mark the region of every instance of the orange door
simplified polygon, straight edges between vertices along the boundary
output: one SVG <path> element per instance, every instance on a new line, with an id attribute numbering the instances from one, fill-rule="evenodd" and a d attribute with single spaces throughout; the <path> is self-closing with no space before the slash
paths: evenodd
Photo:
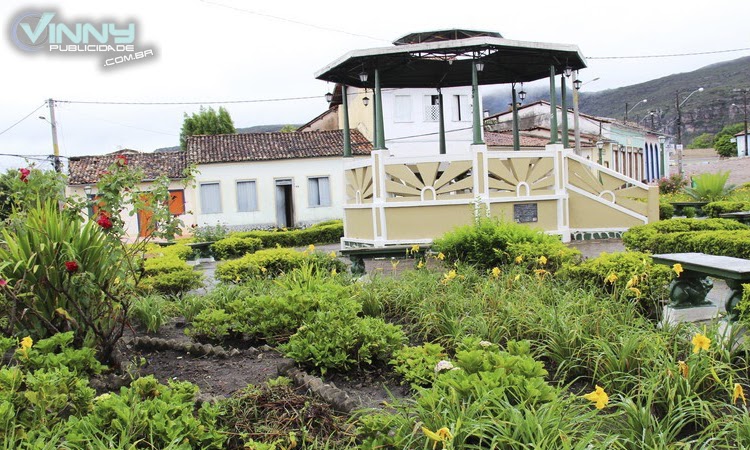
<path id="1" fill-rule="evenodd" d="M 137 216 L 138 216 L 139 234 L 140 237 L 146 237 L 150 236 L 153 231 L 153 225 L 152 221 L 153 215 L 152 211 L 148 210 L 139 210 Z M 141 200 L 148 205 L 150 203 L 152 196 L 149 194 L 141 194 Z"/>

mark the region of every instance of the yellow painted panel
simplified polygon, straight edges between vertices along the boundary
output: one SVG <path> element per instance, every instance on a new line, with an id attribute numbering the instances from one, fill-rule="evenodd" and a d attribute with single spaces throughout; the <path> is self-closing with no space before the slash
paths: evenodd
<path id="1" fill-rule="evenodd" d="M 345 237 L 357 239 L 374 239 L 372 216 L 372 210 L 368 208 L 369 209 L 345 209 L 344 213 L 345 217 Z"/>
<path id="2" fill-rule="evenodd" d="M 526 181 L 530 184 L 544 178 L 544 179 L 548 178 L 553 179 L 554 172 L 553 171 L 554 167 L 554 163 L 553 158 L 539 158 L 534 162 L 534 166 L 531 170 L 529 176 Z"/>
<path id="3" fill-rule="evenodd" d="M 412 171 L 410 168 L 404 165 L 385 165 L 385 172 L 390 175 L 397 179 L 402 181 L 420 190 L 424 185 L 419 179 Z"/>
<path id="4" fill-rule="evenodd" d="M 454 183 L 444 185 L 444 186 L 437 190 L 437 194 L 443 194 L 449 192 L 453 192 L 462 190 L 467 189 L 473 189 L 474 183 L 473 177 L 470 176 Z"/>
<path id="5" fill-rule="evenodd" d="M 531 202 L 526 201 L 522 202 L 517 202 L 522 204 L 529 203 L 537 203 L 537 207 L 538 221 L 534 223 L 523 223 L 531 227 L 541 229 L 546 231 L 557 230 L 557 202 L 554 200 L 545 200 L 547 201 Z M 492 216 L 507 221 L 514 221 L 514 206 L 515 202 L 497 203 L 491 204 L 490 211 Z"/>
<path id="6" fill-rule="evenodd" d="M 451 230 L 455 227 L 472 223 L 473 213 L 473 205 L 448 205 L 444 206 L 403 207 L 395 208 L 386 208 L 387 240 L 434 239 Z"/>
<path id="7" fill-rule="evenodd" d="M 509 190 L 513 191 L 514 195 L 515 195 L 516 186 L 511 184 L 506 181 L 497 179 L 490 177 L 489 180 L 489 189 Z"/>
<path id="8" fill-rule="evenodd" d="M 415 197 L 421 197 L 421 190 L 390 180 L 386 180 L 386 189 L 388 193 L 396 194 L 400 194 L 406 196 Z"/>
<path id="9" fill-rule="evenodd" d="M 440 178 L 435 182 L 434 187 L 438 189 L 460 175 L 471 169 L 473 164 L 472 161 L 454 161 L 447 167 Z"/>
<path id="10" fill-rule="evenodd" d="M 416 164 L 425 186 L 433 186 L 436 179 L 439 166 L 439 162 L 433 162 L 427 163 Z"/>
<path id="11" fill-rule="evenodd" d="M 570 226 L 572 229 L 581 228 L 590 229 L 619 228 L 628 228 L 635 225 L 643 224 L 643 222 L 635 218 L 606 205 L 573 192 L 569 192 Z"/>
<path id="12" fill-rule="evenodd" d="M 488 167 L 489 173 L 514 185 L 519 181 L 516 176 L 511 169 L 511 164 L 507 160 L 503 160 L 491 159 L 488 163 Z"/>

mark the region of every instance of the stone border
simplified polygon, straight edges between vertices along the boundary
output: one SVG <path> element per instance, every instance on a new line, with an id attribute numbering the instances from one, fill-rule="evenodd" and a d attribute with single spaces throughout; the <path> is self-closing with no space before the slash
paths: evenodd
<path id="1" fill-rule="evenodd" d="M 293 360 L 289 360 L 278 365 L 277 370 L 279 375 L 288 377 L 293 380 L 296 386 L 307 388 L 308 391 L 318 396 L 331 405 L 335 410 L 346 413 L 350 413 L 361 405 L 349 396 L 345 391 L 337 387 L 332 383 L 326 383 L 320 378 L 309 374 L 298 368 Z"/>
<path id="2" fill-rule="evenodd" d="M 222 347 L 209 344 L 201 344 L 193 342 L 187 342 L 174 339 L 168 339 L 147 337 L 136 337 L 129 343 L 136 348 L 159 350 L 171 350 L 188 353 L 192 355 L 203 356 L 216 356 L 223 359 L 235 356 L 242 352 L 235 348 L 228 351 Z"/>
<path id="3" fill-rule="evenodd" d="M 607 232 L 601 231 L 603 232 L 571 232 L 571 240 L 574 241 L 600 240 L 611 239 L 621 239 L 624 231 L 611 231 Z"/>

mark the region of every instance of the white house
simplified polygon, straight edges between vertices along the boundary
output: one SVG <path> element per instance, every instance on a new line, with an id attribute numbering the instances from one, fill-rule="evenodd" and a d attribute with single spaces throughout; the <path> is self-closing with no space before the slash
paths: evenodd
<path id="1" fill-rule="evenodd" d="M 736 143 L 737 151 L 737 157 L 745 157 L 750 155 L 747 150 L 747 144 L 750 140 L 750 136 L 746 136 L 744 130 L 734 135 L 732 141 Z"/>
<path id="2" fill-rule="evenodd" d="M 69 161 L 69 173 L 67 195 L 77 195 L 91 199 L 96 199 L 98 193 L 96 185 L 100 177 L 118 157 L 124 157 L 130 168 L 144 170 L 144 181 L 139 187 L 145 194 L 150 188 L 150 183 L 161 175 L 167 175 L 170 180 L 170 212 L 181 217 L 186 229 L 195 223 L 194 210 L 194 192 L 191 186 L 184 186 L 184 172 L 187 167 L 187 155 L 183 152 L 144 153 L 133 150 L 126 149 L 108 154 L 76 157 L 71 157 Z M 131 239 L 148 235 L 149 215 L 141 211 L 124 210 L 120 215 L 124 222 L 126 235 Z M 89 213 L 92 217 L 99 214 L 95 206 Z"/>
<path id="3" fill-rule="evenodd" d="M 187 144 L 188 162 L 196 165 L 199 172 L 196 181 L 196 218 L 199 226 L 221 223 L 233 229 L 300 226 L 331 219 L 340 219 L 343 215 L 342 208 L 345 188 L 342 152 L 344 138 L 342 130 L 280 133 L 256 133 L 189 137 Z M 352 158 L 368 156 L 373 146 L 359 131 L 353 130 L 351 134 Z"/>

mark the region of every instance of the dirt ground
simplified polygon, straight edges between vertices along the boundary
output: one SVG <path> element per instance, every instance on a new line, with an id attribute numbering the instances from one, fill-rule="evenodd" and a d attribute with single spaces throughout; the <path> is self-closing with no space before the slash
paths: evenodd
<path id="1" fill-rule="evenodd" d="M 686 149 L 683 154 L 683 168 L 686 176 L 697 175 L 703 173 L 713 173 L 730 171 L 729 183 L 739 185 L 750 182 L 750 158 L 720 158 L 713 149 Z M 678 173 L 677 159 L 674 155 L 672 164 L 669 172 L 673 174 Z"/>

